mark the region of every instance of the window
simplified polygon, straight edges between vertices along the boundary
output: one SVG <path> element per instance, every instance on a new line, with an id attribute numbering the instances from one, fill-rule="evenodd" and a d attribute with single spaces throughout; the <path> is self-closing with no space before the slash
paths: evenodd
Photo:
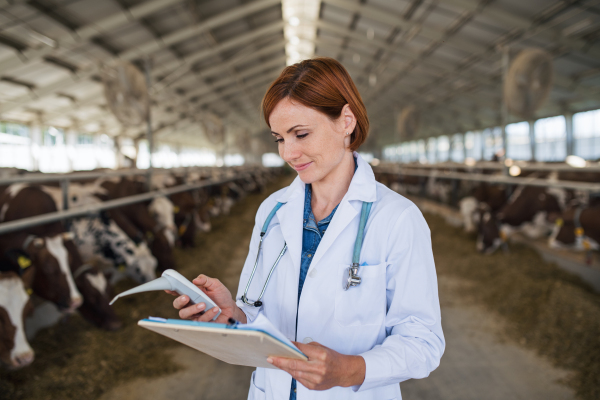
<path id="1" fill-rule="evenodd" d="M 77 145 L 93 145 L 94 143 L 94 139 L 93 135 L 89 134 L 81 133 L 77 135 Z"/>
<path id="2" fill-rule="evenodd" d="M 535 139 L 535 159 L 541 161 L 563 161 L 566 157 L 566 122 L 563 115 L 554 117 L 540 119 L 536 121 L 534 125 Z"/>
<path id="3" fill-rule="evenodd" d="M 46 146 L 52 146 L 59 145 L 64 143 L 64 130 L 53 127 L 45 127 L 43 131 L 43 144 Z"/>
<path id="4" fill-rule="evenodd" d="M 437 161 L 436 152 L 436 147 L 437 143 L 436 142 L 436 138 L 432 137 L 428 139 L 427 150 L 427 158 L 429 163 L 434 163 Z"/>
<path id="5" fill-rule="evenodd" d="M 529 136 L 529 123 L 525 121 L 517 123 L 509 124 L 506 126 L 507 148 L 507 158 L 519 160 L 531 160 L 531 150 Z"/>
<path id="6" fill-rule="evenodd" d="M 450 142 L 448 136 L 441 136 L 437 138 L 437 162 L 444 162 L 448 161 L 449 155 L 450 146 Z"/>
<path id="7" fill-rule="evenodd" d="M 502 150 L 503 146 L 502 141 L 502 131 L 500 127 L 495 127 L 493 128 L 489 128 L 482 131 L 482 138 L 484 146 L 483 151 L 483 158 L 486 160 L 494 160 L 498 153 Z"/>
<path id="8" fill-rule="evenodd" d="M 466 157 L 471 158 L 475 160 L 481 160 L 483 157 L 483 153 L 482 132 L 467 132 L 464 136 L 464 142 Z"/>
<path id="9" fill-rule="evenodd" d="M 596 159 L 600 158 L 600 109 L 591 111 L 574 114 L 573 119 L 574 154 L 586 159 Z"/>
<path id="10" fill-rule="evenodd" d="M 452 161 L 457 162 L 464 162 L 464 152 L 463 135 L 457 133 L 452 136 L 451 153 L 450 157 Z"/>

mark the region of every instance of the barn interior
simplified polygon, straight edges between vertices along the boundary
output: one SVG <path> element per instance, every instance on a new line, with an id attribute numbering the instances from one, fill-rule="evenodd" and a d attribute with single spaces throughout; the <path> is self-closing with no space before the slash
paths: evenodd
<path id="1" fill-rule="evenodd" d="M 378 181 L 414 202 L 425 216 L 431 232 L 447 346 L 439 368 L 427 378 L 400 383 L 403 399 L 599 399 L 600 395 L 600 101 L 600 0 L 0 0 L 0 288 L 0 399 L 44 399 L 247 399 L 252 368 L 228 364 L 136 326 L 138 321 L 149 316 L 178 318 L 168 294 L 151 293 L 125 298 L 109 307 L 110 296 L 159 276 L 164 269 L 174 268 L 190 279 L 202 273 L 218 278 L 235 294 L 259 205 L 272 193 L 290 184 L 297 174 L 282 160 L 261 112 L 261 98 L 285 67 L 313 57 L 331 57 L 341 62 L 351 76 L 368 111 L 371 132 L 358 152 L 371 166 Z M 69 257 L 59 284 L 40 273 L 39 260 L 24 251 L 59 237 Z M 79 298 L 57 299 L 54 288 L 72 283 L 80 290 Z M 7 310 L 18 289 L 24 302 L 16 320 Z M 119 222 L 143 214 L 130 232 Z M 24 350 L 17 356 L 9 350 L 20 344 Z"/>

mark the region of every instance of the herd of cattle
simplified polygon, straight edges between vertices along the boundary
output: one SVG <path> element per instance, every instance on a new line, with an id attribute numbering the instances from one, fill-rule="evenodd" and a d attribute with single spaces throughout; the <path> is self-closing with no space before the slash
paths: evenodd
<path id="1" fill-rule="evenodd" d="M 193 247 L 197 232 L 208 232 L 211 228 L 211 217 L 228 213 L 232 205 L 248 193 L 264 191 L 266 183 L 274 179 L 280 169 L 263 169 L 240 170 L 224 168 L 179 175 L 173 173 L 153 175 L 152 188 L 159 189 L 185 184 L 194 184 L 210 178 L 229 179 L 224 183 L 200 188 L 100 212 L 96 215 L 77 218 L 67 222 L 55 222 L 0 235 L 0 364 L 11 369 L 24 367 L 33 361 L 34 353 L 27 340 L 24 323 L 26 317 L 33 311 L 32 296 L 54 303 L 63 313 L 73 313 L 76 309 L 81 316 L 101 329 L 115 330 L 120 328 L 121 323 L 109 305 L 111 286 L 125 276 L 142 284 L 166 269 L 176 268 L 173 253 L 173 246 Z M 0 223 L 32 217 L 63 209 L 61 188 L 52 184 L 36 185 L 19 183 L 0 187 Z M 118 177 L 70 184 L 68 192 L 69 208 L 88 206 L 147 192 L 147 183 L 144 177 L 124 178 Z"/>
<path id="2" fill-rule="evenodd" d="M 585 251 L 590 262 L 593 251 L 600 250 L 600 193 L 591 193 L 583 191 L 551 187 L 556 180 L 596 183 L 600 182 L 600 173 L 583 170 L 576 172 L 557 172 L 523 171 L 521 176 L 536 179 L 548 179 L 548 186 L 532 186 L 492 185 L 485 182 L 449 180 L 443 178 L 444 171 L 433 171 L 427 176 L 403 175 L 399 173 L 385 172 L 385 167 L 376 172 L 377 179 L 399 193 L 424 197 L 459 208 L 464 229 L 477 235 L 476 249 L 482 253 L 490 254 L 501 248 L 506 249 L 510 236 L 516 233 L 520 233 L 531 239 L 548 238 L 549 247 Z M 467 172 L 458 168 L 452 172 Z"/>

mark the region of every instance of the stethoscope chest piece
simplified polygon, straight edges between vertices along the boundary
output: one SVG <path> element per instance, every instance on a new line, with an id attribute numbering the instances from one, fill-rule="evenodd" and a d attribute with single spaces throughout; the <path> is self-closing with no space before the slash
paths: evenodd
<path id="1" fill-rule="evenodd" d="M 349 289 L 351 287 L 359 286 L 361 282 L 361 278 L 358 275 L 359 266 L 357 264 L 353 264 L 351 267 L 347 268 L 347 276 L 344 276 L 343 285 L 343 290 L 345 291 Z"/>

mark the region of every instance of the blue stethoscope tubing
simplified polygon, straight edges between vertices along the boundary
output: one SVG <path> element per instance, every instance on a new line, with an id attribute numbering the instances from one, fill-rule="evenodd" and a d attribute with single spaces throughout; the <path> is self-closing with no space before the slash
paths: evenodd
<path id="1" fill-rule="evenodd" d="M 285 243 L 283 248 L 271 268 L 261 292 L 257 300 L 253 301 L 248 300 L 247 295 L 249 288 L 255 274 L 258 265 L 258 261 L 263 240 L 269 225 L 272 219 L 284 203 L 278 202 L 266 218 L 260 233 L 260 239 L 255 263 L 241 299 L 245 304 L 259 308 L 263 304 L 261 300 L 265 292 L 274 270 L 285 253 L 287 249 L 287 243 Z M 350 287 L 357 286 L 361 283 L 361 279 L 358 274 L 361 250 L 365 232 L 366 225 L 371 208 L 373 202 L 363 202 L 362 205 L 358 232 L 355 242 L 351 267 L 348 270 L 348 277 L 343 285 L 344 291 Z"/>

